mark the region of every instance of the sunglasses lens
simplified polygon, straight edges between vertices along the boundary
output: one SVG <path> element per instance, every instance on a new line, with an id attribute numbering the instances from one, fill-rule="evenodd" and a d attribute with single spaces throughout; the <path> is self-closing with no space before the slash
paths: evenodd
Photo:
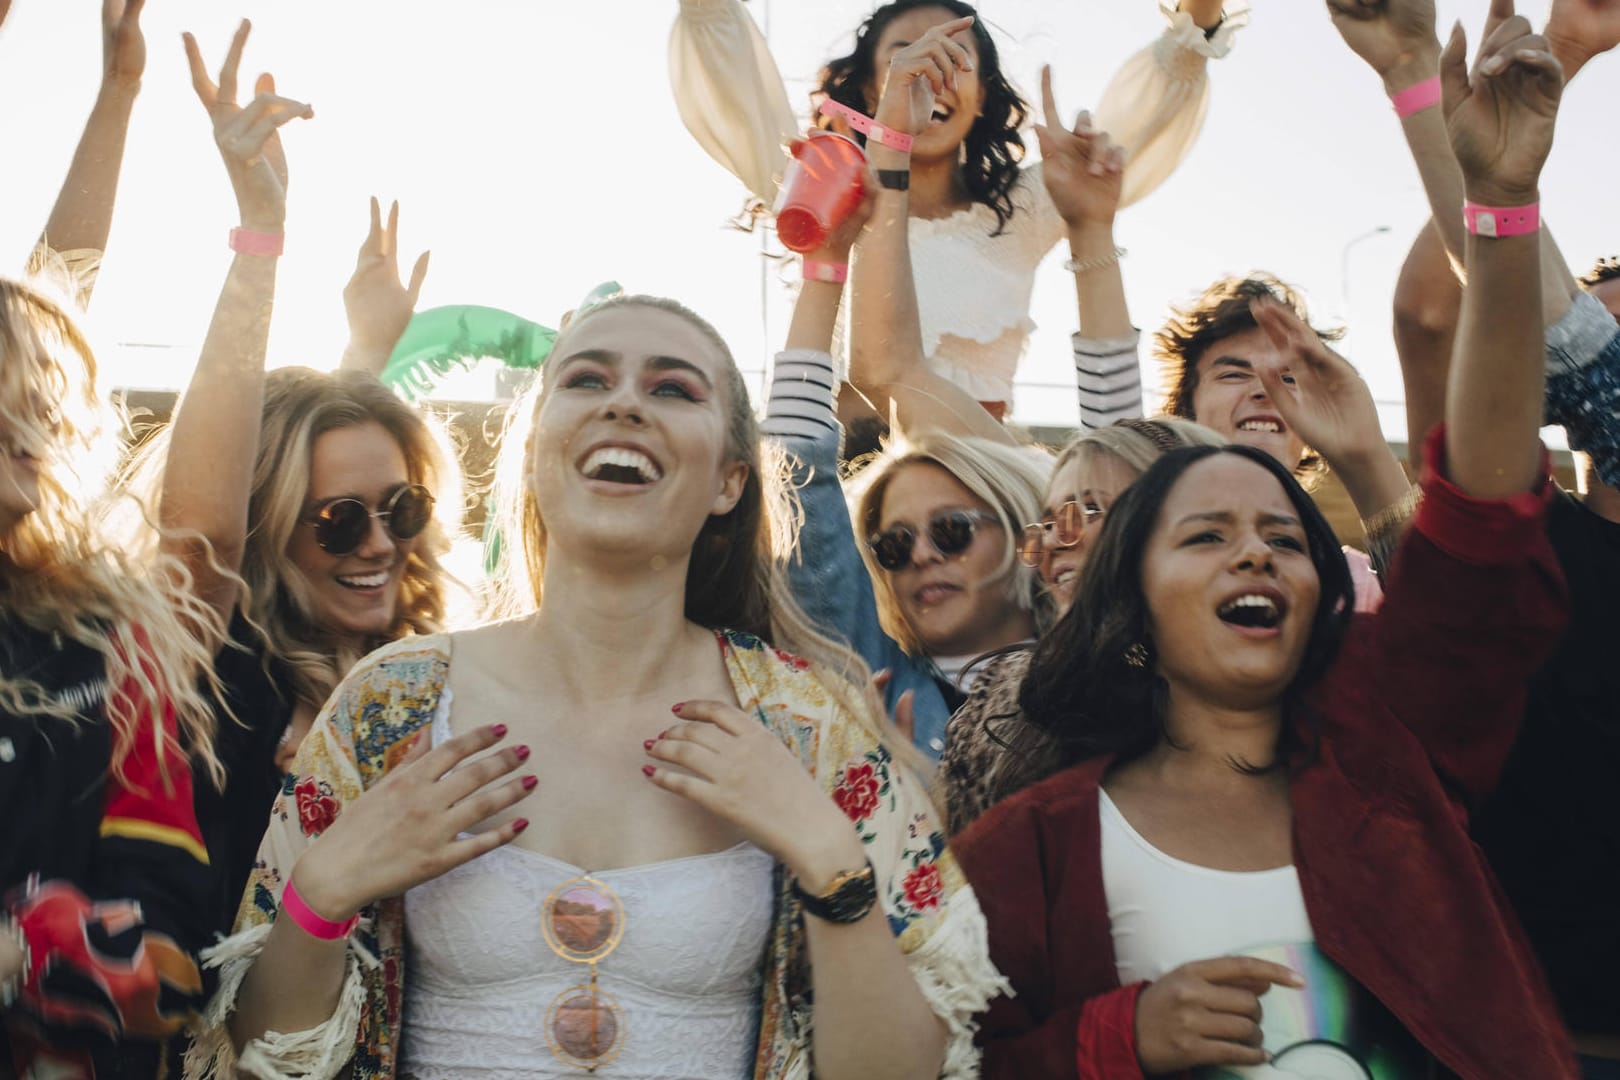
<path id="1" fill-rule="evenodd" d="M 1021 559 L 1026 566 L 1034 567 L 1040 564 L 1043 554 L 1045 526 L 1040 524 L 1031 524 L 1025 526 L 1022 534 L 1019 551 Z"/>
<path id="2" fill-rule="evenodd" d="M 553 946 L 568 960 L 582 961 L 597 959 L 613 944 L 617 942 L 619 923 L 619 906 L 615 899 L 592 885 L 582 883 L 564 888 L 558 893 L 547 914 L 546 930 Z"/>
<path id="3" fill-rule="evenodd" d="M 1057 541 L 1060 545 L 1070 546 L 1078 542 L 1086 522 L 1082 507 L 1078 502 L 1068 502 L 1059 508 L 1055 522 Z"/>
<path id="4" fill-rule="evenodd" d="M 914 543 L 914 534 L 910 528 L 903 526 L 895 526 L 879 535 L 870 542 L 876 561 L 884 569 L 892 572 L 900 569 L 909 561 Z"/>
<path id="5" fill-rule="evenodd" d="M 583 987 L 564 992 L 550 1007 L 548 1019 L 552 1045 L 555 1051 L 579 1066 L 589 1068 L 600 1063 L 616 1049 L 619 1036 L 619 1020 L 616 1007 L 609 997 L 590 988 Z"/>
<path id="6" fill-rule="evenodd" d="M 414 538 L 424 530 L 431 519 L 434 505 L 433 497 L 421 486 L 412 486 L 401 491 L 392 502 L 388 520 L 390 533 L 398 540 L 408 540 Z"/>
<path id="7" fill-rule="evenodd" d="M 975 521 L 971 515 L 961 512 L 954 512 L 938 516 L 930 522 L 929 535 L 932 544 L 941 555 L 950 556 L 958 554 L 966 550 L 973 542 Z"/>
<path id="8" fill-rule="evenodd" d="M 335 555 L 348 555 L 358 548 L 370 526 L 370 514 L 366 507 L 356 499 L 341 499 L 327 504 L 321 508 L 315 523 L 315 538 L 322 550 Z"/>

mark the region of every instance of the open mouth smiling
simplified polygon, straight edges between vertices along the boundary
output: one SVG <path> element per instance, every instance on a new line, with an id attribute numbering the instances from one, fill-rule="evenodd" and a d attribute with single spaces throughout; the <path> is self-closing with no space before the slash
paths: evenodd
<path id="1" fill-rule="evenodd" d="M 592 450 L 579 465 L 580 473 L 588 479 L 623 485 L 644 486 L 656 483 L 664 475 L 657 463 L 643 451 L 623 446 L 603 446 Z"/>

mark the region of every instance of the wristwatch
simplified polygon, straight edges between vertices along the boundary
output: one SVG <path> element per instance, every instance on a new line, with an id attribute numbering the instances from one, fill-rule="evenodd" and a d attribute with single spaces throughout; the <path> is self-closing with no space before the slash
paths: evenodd
<path id="1" fill-rule="evenodd" d="M 910 170 L 906 169 L 877 169 L 876 173 L 880 186 L 886 189 L 897 191 L 905 191 L 909 190 Z"/>
<path id="2" fill-rule="evenodd" d="M 861 869 L 839 873 L 825 892 L 818 895 L 807 893 L 796 880 L 792 891 L 807 913 L 826 922 L 837 924 L 850 924 L 860 921 L 870 912 L 877 900 L 877 890 L 874 872 L 869 859 Z"/>

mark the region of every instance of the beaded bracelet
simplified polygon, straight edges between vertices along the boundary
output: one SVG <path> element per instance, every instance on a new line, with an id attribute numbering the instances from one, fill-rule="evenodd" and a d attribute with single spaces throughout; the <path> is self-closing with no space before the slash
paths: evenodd
<path id="1" fill-rule="evenodd" d="M 1124 247 L 1116 247 L 1110 255 L 1097 256 L 1082 260 L 1071 257 L 1063 265 L 1063 269 L 1068 272 L 1078 274 L 1102 269 L 1119 263 L 1122 258 L 1129 253 Z"/>

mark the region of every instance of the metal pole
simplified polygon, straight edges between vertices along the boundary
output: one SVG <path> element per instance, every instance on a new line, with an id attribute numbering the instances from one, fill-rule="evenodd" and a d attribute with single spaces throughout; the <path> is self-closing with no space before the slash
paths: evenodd
<path id="1" fill-rule="evenodd" d="M 1350 317 L 1350 255 L 1353 248 L 1364 241 L 1391 231 L 1388 225 L 1380 225 L 1347 241 L 1341 250 L 1341 317 L 1348 321 Z"/>

